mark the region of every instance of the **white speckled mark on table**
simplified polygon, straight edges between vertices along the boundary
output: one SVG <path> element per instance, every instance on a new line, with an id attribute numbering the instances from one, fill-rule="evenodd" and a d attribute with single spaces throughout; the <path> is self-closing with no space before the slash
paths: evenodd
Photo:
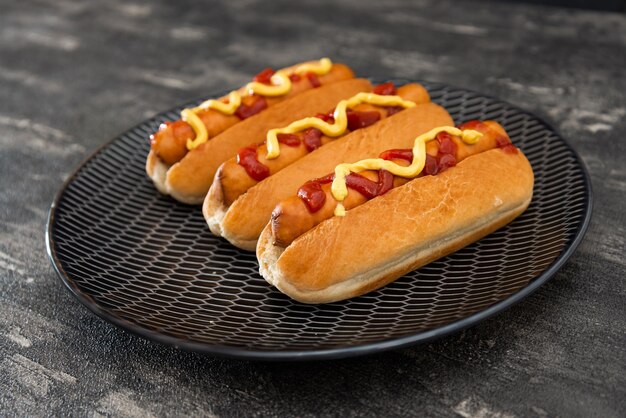
<path id="1" fill-rule="evenodd" d="M 137 402 L 133 400 L 134 393 L 129 390 L 124 390 L 122 391 L 116 391 L 109 393 L 104 397 L 98 401 L 97 405 L 91 415 L 91 417 L 125 416 L 135 418 L 145 417 L 147 418 L 156 417 L 156 415 L 139 406 Z"/>
<path id="2" fill-rule="evenodd" d="M 561 87 L 554 88 L 545 86 L 529 85 L 514 81 L 509 78 L 500 78 L 488 77 L 487 80 L 488 83 L 496 83 L 504 86 L 514 91 L 527 92 L 534 94 L 543 95 L 562 95 L 565 93 L 565 89 Z"/>
<path id="3" fill-rule="evenodd" d="M 3 125 L 7 127 L 17 128 L 21 130 L 28 129 L 41 135 L 54 137 L 55 139 L 66 140 L 70 138 L 67 134 L 58 129 L 23 118 L 13 118 L 8 116 L 0 115 L 0 125 Z"/>
<path id="4" fill-rule="evenodd" d="M 417 15 L 409 15 L 402 13 L 392 12 L 386 14 L 386 20 L 391 23 L 400 24 L 404 24 L 408 23 L 432 30 L 462 35 L 479 36 L 486 36 L 489 32 L 487 28 L 461 23 L 454 24 L 438 21 Z"/>
<path id="5" fill-rule="evenodd" d="M 23 269 L 19 267 L 15 264 L 0 258 L 0 269 L 4 269 L 6 271 L 11 271 L 16 273 L 21 276 L 25 277 L 26 283 L 31 283 L 35 280 L 31 277 L 29 277 L 27 272 Z"/>
<path id="6" fill-rule="evenodd" d="M 52 387 L 56 385 L 72 385 L 76 383 L 76 378 L 64 372 L 50 369 L 20 354 L 15 354 L 10 357 L 5 358 L 0 364 L 0 372 L 11 380 L 13 384 L 19 387 L 19 391 L 12 392 L 20 398 L 25 397 L 32 401 L 36 402 L 45 400 Z"/>
<path id="7" fill-rule="evenodd" d="M 499 412 L 495 410 L 479 398 L 471 397 L 461 401 L 461 402 L 454 407 L 454 411 L 464 418 L 514 418 L 515 415 L 504 412 Z"/>
<path id="8" fill-rule="evenodd" d="M 5 68 L 0 68 L 0 79 L 9 82 L 14 82 L 22 84 L 27 87 L 31 87 L 36 89 L 40 89 L 48 93 L 57 93 L 62 90 L 62 86 L 58 82 L 50 81 L 29 72 L 17 70 L 12 70 Z"/>
<path id="9" fill-rule="evenodd" d="M 76 38 L 72 36 L 62 35 L 55 31 L 51 31 L 40 28 L 37 30 L 22 28 L 6 28 L 0 32 L 6 42 L 11 42 L 15 45 L 27 47 L 31 44 L 60 50 L 68 52 L 76 50 L 80 45 L 80 41 Z"/>
<path id="10" fill-rule="evenodd" d="M 32 343 L 29 339 L 19 333 L 21 332 L 21 327 L 13 327 L 11 328 L 10 328 L 9 332 L 5 334 L 7 338 L 25 348 L 31 347 Z"/>

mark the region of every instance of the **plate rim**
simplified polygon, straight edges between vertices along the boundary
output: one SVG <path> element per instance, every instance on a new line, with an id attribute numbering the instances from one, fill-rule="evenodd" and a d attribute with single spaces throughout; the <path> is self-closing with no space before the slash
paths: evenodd
<path id="1" fill-rule="evenodd" d="M 161 112 L 127 129 L 105 142 L 85 157 L 69 175 L 59 188 L 49 209 L 46 223 L 45 238 L 47 255 L 58 277 L 73 296 L 85 307 L 100 318 L 118 328 L 145 339 L 184 350 L 223 357 L 250 360 L 279 361 L 308 361 L 338 359 L 375 354 L 393 349 L 399 349 L 432 341 L 477 325 L 483 321 L 507 310 L 529 296 L 550 279 L 573 255 L 585 236 L 591 220 L 593 209 L 593 193 L 591 179 L 584 161 L 567 139 L 541 117 L 499 98 L 470 89 L 445 83 L 399 77 L 364 77 L 373 81 L 384 80 L 421 83 L 433 88 L 446 88 L 462 90 L 502 103 L 532 117 L 557 136 L 573 155 L 582 173 L 585 190 L 585 212 L 572 240 L 565 244 L 565 248 L 544 271 L 523 287 L 508 297 L 484 309 L 464 318 L 436 327 L 403 336 L 355 345 L 323 349 L 299 350 L 267 350 L 198 342 L 160 333 L 133 322 L 116 317 L 96 304 L 85 292 L 81 291 L 65 270 L 57 254 L 53 233 L 58 206 L 68 187 L 72 183 L 84 166 L 90 162 L 95 156 L 126 133 L 132 131 L 164 114 L 204 99 L 218 96 L 229 90 L 207 95 L 197 100 L 189 101 Z"/>

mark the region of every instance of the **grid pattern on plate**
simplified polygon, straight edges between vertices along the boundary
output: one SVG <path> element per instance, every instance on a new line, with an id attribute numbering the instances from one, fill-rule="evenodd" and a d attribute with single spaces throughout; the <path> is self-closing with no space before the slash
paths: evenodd
<path id="1" fill-rule="evenodd" d="M 457 123 L 472 119 L 494 119 L 500 122 L 531 162 L 536 177 L 533 200 L 528 210 L 510 225 L 451 255 L 407 275 L 378 291 L 351 300 L 317 306 L 305 305 L 292 301 L 269 285 L 259 276 L 255 256 L 232 247 L 225 241 L 211 235 L 198 208 L 180 204 L 156 192 L 144 171 L 145 157 L 149 148 L 147 138 L 162 121 L 176 119 L 180 108 L 161 114 L 121 135 L 105 147 L 80 168 L 59 199 L 51 236 L 57 256 L 71 286 L 101 310 L 132 327 L 137 327 L 200 344 L 263 350 L 317 350 L 351 346 L 402 337 L 449 323 L 480 311 L 518 291 L 547 268 L 571 241 L 582 222 L 588 197 L 582 170 L 574 154 L 561 138 L 538 119 L 506 103 L 463 89 L 425 83 L 434 101 L 447 108 Z M 393 80 L 401 85 L 407 80 Z"/>

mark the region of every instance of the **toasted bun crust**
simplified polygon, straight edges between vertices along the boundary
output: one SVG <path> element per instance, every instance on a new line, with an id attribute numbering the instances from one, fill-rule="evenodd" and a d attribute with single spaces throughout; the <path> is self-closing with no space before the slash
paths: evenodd
<path id="1" fill-rule="evenodd" d="M 159 159 L 159 157 L 151 150 L 148 155 L 146 162 L 146 171 L 148 175 L 153 181 L 157 190 L 163 194 L 168 194 L 167 189 L 165 183 L 166 174 L 169 167 Z"/>
<path id="2" fill-rule="evenodd" d="M 485 236 L 510 222 L 527 208 L 532 198 L 534 176 L 529 162 L 521 152 L 512 154 L 497 148 L 468 158 L 440 175 L 418 178 L 348 212 L 345 217 L 335 217 L 322 223 L 297 239 L 286 248 L 273 245 L 269 224 L 264 230 L 258 243 L 257 252 L 261 274 L 267 281 L 292 298 L 305 303 L 327 303 L 361 295 L 386 285 L 406 273 L 451 253 Z"/>
<path id="3" fill-rule="evenodd" d="M 221 236 L 225 234 L 230 235 L 228 230 L 222 231 L 222 222 L 227 212 L 230 205 L 235 199 L 228 196 L 229 182 L 231 186 L 229 191 L 233 193 L 232 183 L 241 179 L 237 178 L 233 178 L 232 167 L 229 179 L 228 168 L 224 169 L 224 164 L 228 164 L 227 160 L 218 170 L 203 204 L 203 213 L 211 231 L 215 234 Z M 425 103 L 430 102 L 430 97 L 427 90 L 421 85 L 412 83 L 409 90 L 402 86 L 397 93 L 408 100 L 412 100 L 416 103 Z M 235 246 L 251 251 L 255 251 L 257 239 L 240 239 L 236 236 L 231 235 L 230 240 Z M 240 167 L 244 175 L 246 175 L 244 170 Z M 370 129 L 370 127 L 364 129 Z"/>
<path id="4" fill-rule="evenodd" d="M 258 238 L 271 216 L 272 211 L 278 202 L 296 193 L 297 189 L 308 180 L 331 173 L 337 164 L 344 162 L 353 162 L 370 157 L 390 148 L 407 148 L 412 147 L 415 137 L 435 127 L 445 125 L 453 125 L 453 121 L 445 109 L 433 103 L 424 103 L 405 110 L 389 118 L 383 120 L 365 129 L 358 130 L 320 148 L 254 186 L 241 196 L 226 210 L 217 210 L 209 204 L 205 205 L 204 213 L 209 225 L 221 225 L 212 227 L 212 231 L 219 231 L 221 235 L 234 245 L 246 250 L 254 251 Z"/>
<path id="5" fill-rule="evenodd" d="M 224 217 L 228 208 L 228 206 L 224 203 L 223 190 L 220 181 L 214 181 L 203 203 L 202 211 L 206 221 L 212 233 L 218 236 L 222 236 L 223 233 L 221 225 L 221 221 Z M 219 177 L 221 166 L 215 177 L 215 178 Z"/>
<path id="6" fill-rule="evenodd" d="M 294 121 L 319 112 L 324 112 L 331 108 L 339 101 L 350 97 L 362 91 L 370 90 L 373 86 L 367 79 L 349 79 L 344 81 L 339 81 L 306 91 L 272 106 L 260 113 L 238 123 L 185 155 L 182 160 L 171 166 L 167 172 L 165 183 L 165 190 L 175 199 L 185 203 L 194 204 L 202 203 L 211 185 L 215 174 L 219 166 L 225 161 L 235 156 L 240 148 L 263 141 L 268 130 L 276 127 L 285 126 Z"/>

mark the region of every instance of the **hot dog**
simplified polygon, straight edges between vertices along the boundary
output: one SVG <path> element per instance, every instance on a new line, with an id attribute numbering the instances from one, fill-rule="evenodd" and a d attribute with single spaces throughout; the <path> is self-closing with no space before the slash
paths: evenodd
<path id="1" fill-rule="evenodd" d="M 279 203 L 272 213 L 271 224 L 273 240 L 276 245 L 287 246 L 295 239 L 323 221 L 333 217 L 336 203 L 332 196 L 331 188 L 334 175 L 330 173 L 324 177 L 308 182 L 299 188 L 297 194 Z M 431 141 L 426 144 L 426 163 L 424 169 L 417 177 L 438 174 L 472 155 L 501 146 L 508 146 L 510 139 L 502 127 L 495 121 L 472 121 L 458 127 L 462 129 L 470 127 L 482 134 L 480 141 L 473 144 L 466 144 L 457 136 L 453 136 L 443 132 L 439 133 L 435 141 Z M 347 177 L 348 193 L 343 202 L 344 209 L 349 210 L 364 203 L 375 196 L 384 194 L 391 189 L 405 184 L 409 179 L 393 175 L 383 170 L 367 170 L 357 173 L 352 173 Z M 403 165 L 408 166 L 413 157 L 412 149 L 385 150 L 379 157 Z"/>
<path id="2" fill-rule="evenodd" d="M 223 162 L 236 155 L 238 150 L 245 146 L 263 141 L 268 130 L 277 126 L 283 126 L 310 114 L 324 111 L 343 99 L 350 97 L 359 92 L 372 89 L 371 83 L 364 79 L 348 79 L 303 92 L 296 96 L 285 100 L 259 114 L 241 121 L 215 137 L 199 145 L 172 166 L 167 165 L 161 161 L 154 151 L 150 151 L 146 168 L 149 175 L 161 191 L 184 203 L 197 204 L 202 202 L 213 180 L 216 170 Z"/>
<path id="3" fill-rule="evenodd" d="M 389 148 L 410 147 L 417 133 L 421 133 L 438 126 L 452 124 L 452 120 L 446 110 L 433 103 L 422 103 L 406 109 L 389 118 L 385 118 L 365 129 L 359 129 L 341 138 L 337 139 L 310 153 L 249 189 L 225 209 L 211 207 L 210 202 L 224 202 L 222 187 L 211 188 L 211 197 L 206 199 L 203 212 L 212 232 L 225 238 L 234 245 L 243 249 L 254 251 L 258 239 L 263 229 L 270 219 L 273 210 L 277 203 L 293 194 L 307 180 L 327 174 L 339 163 L 345 161 L 356 161 L 381 152 Z"/>
<path id="4" fill-rule="evenodd" d="M 277 205 L 272 218 L 263 231 L 257 247 L 261 275 L 285 294 L 303 303 L 326 303 L 354 297 L 382 287 L 408 272 L 455 251 L 506 225 L 526 209 L 531 201 L 534 178 L 532 168 L 522 152 L 513 145 L 501 126 L 494 122 L 474 122 L 458 126 L 437 128 L 416 138 L 412 149 L 389 150 L 377 158 L 366 159 L 353 164 L 338 164 L 331 179 L 323 179 L 309 190 L 289 198 Z M 354 172 L 371 181 L 349 181 Z M 317 193 L 317 202 L 312 204 L 311 197 Z"/>
<path id="5" fill-rule="evenodd" d="M 333 64 L 328 58 L 322 60 L 303 63 L 277 71 L 267 69 L 256 75 L 251 83 L 216 100 L 209 100 L 194 108 L 184 109 L 181 113 L 181 120 L 163 124 L 157 132 L 151 136 L 151 150 L 147 167 L 148 175 L 154 178 L 154 171 L 159 172 L 179 162 L 189 153 L 219 134 L 247 119 L 255 117 L 278 104 L 296 97 L 309 90 L 355 77 L 352 70 L 343 64 Z M 155 182 L 160 191 L 167 192 L 167 187 L 158 178 Z M 160 166 L 155 169 L 157 162 Z"/>
<path id="6" fill-rule="evenodd" d="M 227 161 L 220 167 L 214 179 L 212 189 L 221 188 L 220 194 L 209 191 L 206 198 L 205 205 L 214 212 L 224 211 L 240 196 L 259 182 L 272 175 L 325 144 L 342 137 L 358 129 L 365 128 L 381 120 L 394 115 L 401 111 L 404 107 L 396 106 L 379 106 L 362 102 L 347 111 L 347 122 L 345 131 L 336 137 L 325 135 L 323 131 L 298 121 L 293 124 L 304 125 L 304 129 L 299 129 L 294 133 L 277 133 L 277 138 L 280 142 L 280 153 L 274 158 L 268 157 L 268 146 L 264 144 L 244 148 L 239 151 L 238 156 Z M 397 88 L 391 83 L 385 83 L 375 87 L 371 92 L 377 95 L 397 96 L 406 101 L 414 103 L 425 103 L 430 101 L 428 93 L 425 88 L 418 84 L 408 84 Z M 333 111 L 315 116 L 328 123 L 334 122 L 334 108 Z M 218 196 L 224 200 L 216 201 Z M 207 216 L 211 216 L 207 209 Z"/>

